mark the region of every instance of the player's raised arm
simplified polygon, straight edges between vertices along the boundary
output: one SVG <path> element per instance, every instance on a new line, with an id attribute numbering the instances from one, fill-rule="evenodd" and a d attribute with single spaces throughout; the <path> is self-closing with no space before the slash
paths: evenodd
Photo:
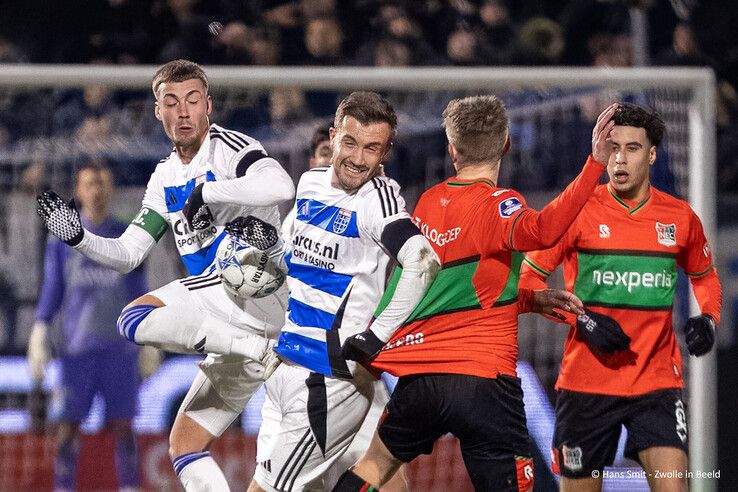
<path id="1" fill-rule="evenodd" d="M 141 264 L 156 243 L 161 238 L 168 228 L 166 220 L 152 208 L 143 205 L 137 216 L 119 238 L 105 238 L 87 231 L 82 227 L 79 214 L 73 200 L 68 204 L 54 191 L 45 191 L 37 197 L 38 206 L 37 211 L 43 220 L 48 230 L 57 237 L 83 254 L 99 263 L 125 273 L 129 272 Z"/>
<path id="2" fill-rule="evenodd" d="M 587 160 L 581 172 L 569 186 L 558 196 L 539 212 L 529 209 L 524 209 L 513 219 L 510 237 L 512 248 L 519 251 L 529 251 L 551 247 L 560 239 L 594 191 L 610 157 L 611 150 L 608 138 L 614 125 L 613 116 L 618 108 L 618 104 L 612 104 L 600 114 L 592 133 L 592 153 Z"/>

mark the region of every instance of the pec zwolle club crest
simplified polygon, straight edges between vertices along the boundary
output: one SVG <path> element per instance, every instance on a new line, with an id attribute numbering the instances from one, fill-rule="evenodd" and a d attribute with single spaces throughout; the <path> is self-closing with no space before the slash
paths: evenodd
<path id="1" fill-rule="evenodd" d="M 656 222 L 656 229 L 658 236 L 658 243 L 667 246 L 676 246 L 676 224 L 661 224 L 660 222 Z"/>
<path id="2" fill-rule="evenodd" d="M 343 233 L 347 228 L 350 222 L 351 216 L 351 212 L 344 209 L 340 209 L 333 223 L 333 232 L 337 234 Z"/>

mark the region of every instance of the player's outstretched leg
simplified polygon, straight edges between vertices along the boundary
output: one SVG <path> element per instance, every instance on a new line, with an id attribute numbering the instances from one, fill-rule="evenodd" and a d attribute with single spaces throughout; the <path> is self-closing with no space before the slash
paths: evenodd
<path id="1" fill-rule="evenodd" d="M 257 361 L 262 359 L 269 347 L 268 342 L 264 337 L 246 332 L 227 323 L 196 307 L 184 304 L 167 306 L 155 296 L 148 294 L 135 300 L 123 309 L 117 323 L 119 333 L 127 339 L 141 345 L 148 345 L 172 352 L 183 353 L 213 353 L 227 355 L 240 355 Z"/>

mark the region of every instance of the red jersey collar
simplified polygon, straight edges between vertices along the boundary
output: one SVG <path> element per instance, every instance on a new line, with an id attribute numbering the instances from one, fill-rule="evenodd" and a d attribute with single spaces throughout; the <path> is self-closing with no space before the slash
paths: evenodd
<path id="1" fill-rule="evenodd" d="M 447 180 L 447 185 L 456 187 L 461 186 L 466 186 L 475 184 L 480 183 L 484 183 L 496 189 L 495 183 L 491 180 L 487 178 L 480 178 L 469 180 L 462 180 L 455 177 L 452 177 Z"/>
<path id="2" fill-rule="evenodd" d="M 635 202 L 628 200 L 623 199 L 617 196 L 609 182 L 607 185 L 607 190 L 609 194 L 615 202 L 628 211 L 628 215 L 632 215 L 643 208 L 650 200 L 652 197 L 652 192 L 651 187 L 649 184 L 648 192 L 646 196 L 639 202 Z"/>

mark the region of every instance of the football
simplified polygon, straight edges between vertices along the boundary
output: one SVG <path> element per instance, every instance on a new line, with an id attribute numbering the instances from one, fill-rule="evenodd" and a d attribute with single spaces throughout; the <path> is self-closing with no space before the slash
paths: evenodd
<path id="1" fill-rule="evenodd" d="M 261 298 L 273 294 L 284 282 L 286 274 L 270 259 L 266 253 L 230 235 L 226 235 L 220 243 L 216 253 L 216 260 L 223 286 L 230 294 L 243 298 Z"/>

